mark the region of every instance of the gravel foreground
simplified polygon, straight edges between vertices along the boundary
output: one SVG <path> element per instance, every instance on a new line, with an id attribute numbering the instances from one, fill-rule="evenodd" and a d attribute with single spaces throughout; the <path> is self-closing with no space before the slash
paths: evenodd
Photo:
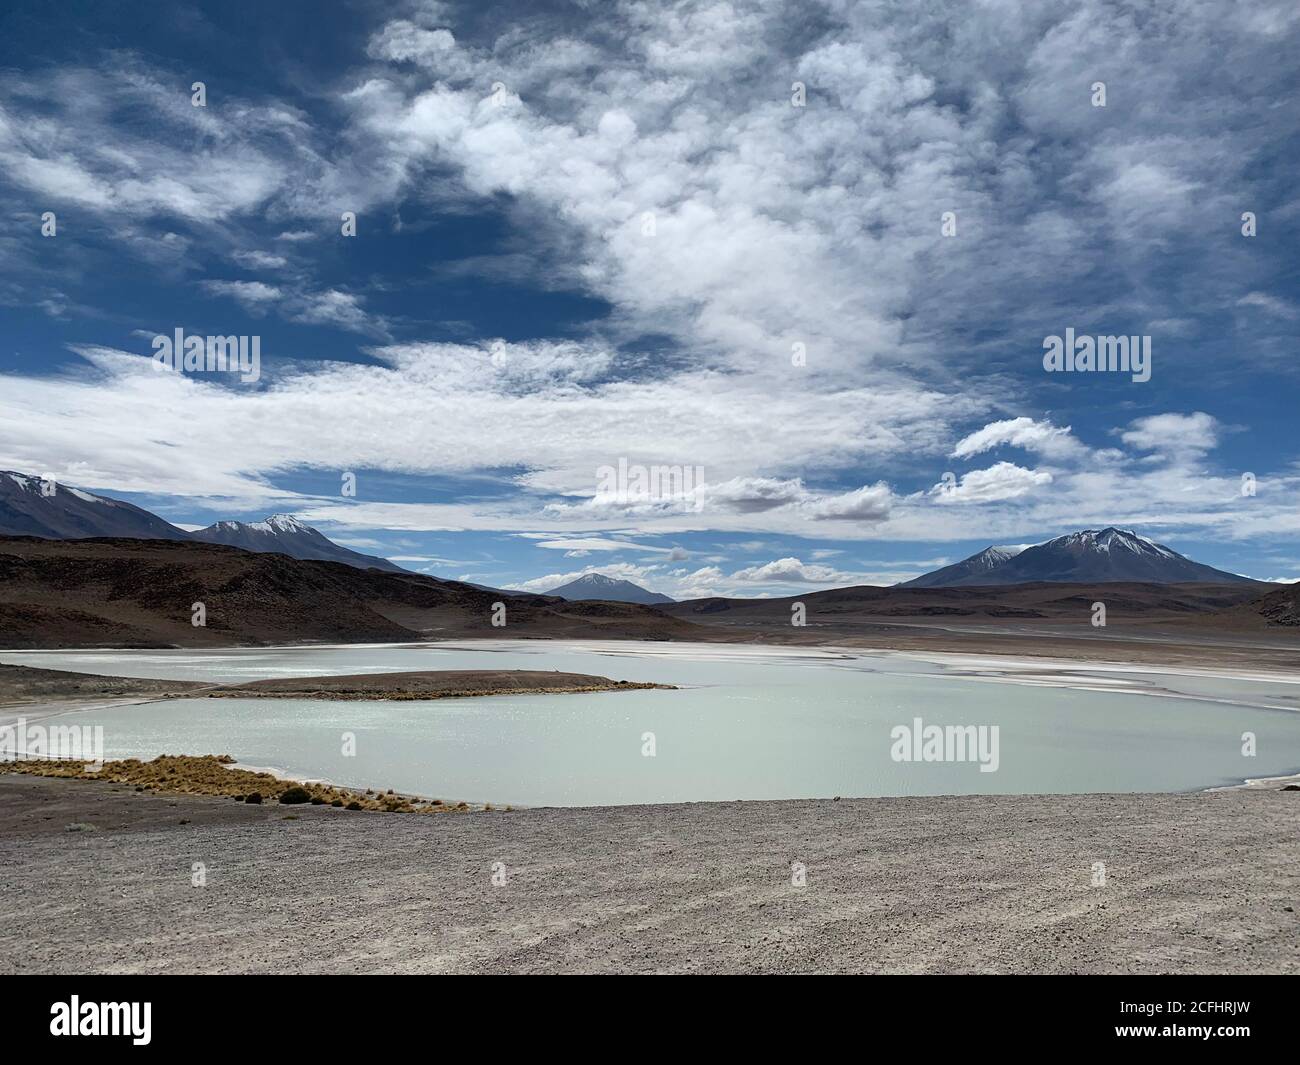
<path id="1" fill-rule="evenodd" d="M 1273 789 L 1202 794 L 891 798 L 534 810 L 427 818 L 307 807 L 254 806 L 196 796 L 144 795 L 108 784 L 11 775 L 0 778 L 0 971 L 7 973 L 186 973 L 193 972 L 486 973 L 749 972 L 1300 973 L 1300 793 Z M 791 885 L 794 862 L 806 865 L 806 887 Z M 1105 887 L 1092 887 L 1096 862 L 1105 863 Z M 201 861 L 207 886 L 191 885 Z"/>

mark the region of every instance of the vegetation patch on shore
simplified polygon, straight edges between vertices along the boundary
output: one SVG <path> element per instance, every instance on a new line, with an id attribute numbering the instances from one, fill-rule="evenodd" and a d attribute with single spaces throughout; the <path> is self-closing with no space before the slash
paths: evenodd
<path id="1" fill-rule="evenodd" d="M 267 773 L 231 768 L 235 758 L 224 755 L 162 755 L 150 761 L 129 759 L 105 762 L 98 772 L 89 771 L 85 762 L 40 759 L 0 762 L 0 771 L 133 785 L 137 791 L 230 797 L 240 801 L 258 803 L 273 801 L 286 805 L 326 805 L 343 810 L 406 813 L 461 813 L 495 808 L 491 805 L 472 805 L 464 802 L 452 803 L 378 791 L 342 788 L 326 784 L 286 780 Z"/>

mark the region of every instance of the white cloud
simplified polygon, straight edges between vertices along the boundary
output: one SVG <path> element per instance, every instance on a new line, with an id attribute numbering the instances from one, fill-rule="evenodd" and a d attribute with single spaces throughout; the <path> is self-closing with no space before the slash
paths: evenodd
<path id="1" fill-rule="evenodd" d="M 662 547 L 646 545 L 630 541 L 609 539 L 598 537 L 569 537 L 539 540 L 534 544 L 539 548 L 564 551 L 568 554 L 576 556 L 580 553 L 629 551 L 664 554 L 673 560 L 680 560 L 688 557 L 688 553 L 679 547 Z"/>
<path id="2" fill-rule="evenodd" d="M 796 557 L 785 557 L 762 565 L 740 569 L 730 575 L 731 582 L 764 584 L 781 583 L 803 583 L 823 585 L 836 585 L 851 581 L 854 575 L 821 564 L 806 564 Z"/>
<path id="3" fill-rule="evenodd" d="M 525 581 L 509 584 L 503 587 L 529 592 L 544 593 L 587 575 L 595 573 L 615 579 L 627 580 L 653 591 L 661 591 L 658 585 L 662 578 L 656 575 L 656 567 L 625 563 L 600 564 L 567 573 L 553 573 Z"/>
<path id="4" fill-rule="evenodd" d="M 770 510 L 798 502 L 806 498 L 808 494 L 799 479 L 780 479 L 750 476 L 733 478 L 727 481 L 715 484 L 706 484 L 693 495 L 692 502 L 698 502 L 702 508 L 731 510 L 742 513 L 752 513 Z"/>
<path id="5" fill-rule="evenodd" d="M 1046 421 L 1038 421 L 1024 416 L 991 423 L 961 439 L 952 450 L 951 457 L 967 458 L 1000 446 L 1009 445 L 1040 453 L 1050 458 L 1059 459 L 1077 456 L 1083 449 L 1068 427 L 1057 427 Z"/>
<path id="6" fill-rule="evenodd" d="M 287 261 L 284 257 L 258 250 L 248 250 L 235 252 L 233 258 L 239 263 L 251 269 L 279 269 L 287 266 Z"/>
<path id="7" fill-rule="evenodd" d="M 1005 461 L 985 469 L 969 471 L 962 476 L 959 481 L 950 485 L 941 482 L 930 492 L 938 504 L 986 503 L 1019 498 L 1042 486 L 1053 483 L 1051 472 L 1040 470 L 1030 470 Z"/>
<path id="8" fill-rule="evenodd" d="M 249 313 L 262 314 L 268 307 L 275 306 L 290 320 L 306 324 L 330 326 L 383 339 L 387 337 L 387 326 L 383 319 L 368 315 L 359 296 L 337 290 L 315 292 L 294 288 L 287 289 L 260 281 L 207 280 L 200 284 L 210 294 L 235 298 Z"/>
<path id="9" fill-rule="evenodd" d="M 809 500 L 803 507 L 804 512 L 815 520 L 852 521 L 870 523 L 878 522 L 889 516 L 893 502 L 893 495 L 888 485 L 882 482 L 871 486 L 865 486 L 853 491 Z"/>
<path id="10" fill-rule="evenodd" d="M 232 98 L 219 110 L 192 107 L 187 93 L 155 76 L 146 65 L 121 54 L 105 70 L 63 69 L 47 81 L 37 76 L 18 83 L 12 76 L 0 83 L 0 168 L 19 186 L 40 195 L 56 207 L 71 206 L 129 221 L 158 216 L 177 216 L 204 226 L 259 208 L 295 181 L 307 185 L 321 168 L 305 148 L 300 117 L 282 108 L 254 106 Z M 149 114 L 148 124 L 125 120 L 132 112 Z M 32 106 L 36 98 L 43 98 L 49 107 Z"/>
<path id="11" fill-rule="evenodd" d="M 1220 428 L 1217 419 L 1203 411 L 1190 414 L 1167 413 L 1139 418 L 1130 423 L 1129 428 L 1120 434 L 1124 443 L 1136 449 L 1172 455 L 1195 456 L 1213 449 L 1217 446 Z"/>
<path id="12" fill-rule="evenodd" d="M 249 309 L 260 310 L 266 305 L 275 303 L 283 297 L 279 288 L 257 281 L 232 281 L 211 280 L 202 282 L 202 288 L 214 295 L 231 297 Z"/>
<path id="13" fill-rule="evenodd" d="M 330 325 L 350 331 L 380 337 L 387 337 L 387 328 L 382 319 L 369 316 L 363 308 L 361 299 L 354 294 L 333 289 L 320 292 L 310 292 L 297 294 L 287 305 L 287 314 L 292 320 L 306 324 L 319 325 Z"/>
<path id="14" fill-rule="evenodd" d="M 1274 316 L 1290 321 L 1300 318 L 1300 309 L 1290 302 L 1261 292 L 1251 292 L 1237 301 L 1237 306 L 1258 308 Z"/>

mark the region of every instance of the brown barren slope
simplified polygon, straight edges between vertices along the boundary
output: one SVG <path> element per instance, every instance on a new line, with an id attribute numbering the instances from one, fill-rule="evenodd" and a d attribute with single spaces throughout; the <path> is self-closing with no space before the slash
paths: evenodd
<path id="1" fill-rule="evenodd" d="M 0 706 L 12 706 L 51 701 L 96 699 L 105 697 L 148 696 L 163 698 L 171 694 L 180 695 L 194 689 L 209 687 L 205 682 L 118 677 L 0 664 Z"/>
<path id="2" fill-rule="evenodd" d="M 1058 657 L 1082 660 L 1204 665 L 1293 670 L 1300 668 L 1300 628 L 1294 621 L 1300 588 L 1259 584 L 1136 584 L 1112 582 L 1089 585 L 1041 582 L 1026 585 L 931 588 L 862 586 L 767 600 L 712 598 L 680 602 L 661 609 L 715 631 L 716 637 L 775 643 L 822 644 L 932 652 Z M 791 626 L 793 604 L 803 603 L 807 621 L 803 627 Z M 1093 626 L 1094 603 L 1106 606 L 1106 626 Z"/>
<path id="3" fill-rule="evenodd" d="M 0 537 L 0 648 L 215 646 L 309 642 L 377 642 L 433 639 L 526 638 L 664 640 L 848 645 L 869 648 L 1064 657 L 1086 660 L 1214 664 L 1273 669 L 1300 668 L 1300 588 L 1257 584 L 1034 584 L 996 587 L 928 588 L 861 586 L 780 599 L 707 599 L 657 606 L 512 595 L 421 575 L 359 570 L 336 563 L 306 561 L 200 543 L 115 539 L 58 541 Z M 192 627 L 189 614 L 195 601 L 207 605 L 207 627 Z M 799 601 L 807 608 L 806 626 L 791 626 L 791 607 Z M 1096 601 L 1107 605 L 1107 627 L 1090 624 Z M 506 626 L 492 627 L 493 603 L 506 606 Z"/>
<path id="4" fill-rule="evenodd" d="M 0 539 L 0 646 L 13 648 L 215 646 L 300 642 L 384 642 L 446 637 L 563 637 L 672 640 L 705 638 L 698 626 L 650 607 L 612 603 L 569 603 L 550 597 L 505 595 L 418 574 L 356 569 L 340 563 L 301 560 L 205 543 L 122 539 L 60 541 L 18 537 Z M 506 605 L 506 627 L 492 627 L 493 603 Z M 206 626 L 191 625 L 193 604 L 202 602 L 206 610 Z"/>

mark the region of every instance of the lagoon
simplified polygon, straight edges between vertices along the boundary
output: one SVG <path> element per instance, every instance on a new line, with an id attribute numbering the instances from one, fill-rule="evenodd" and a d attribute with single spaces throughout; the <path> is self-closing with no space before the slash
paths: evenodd
<path id="1" fill-rule="evenodd" d="M 229 753 L 245 765 L 356 787 L 381 787 L 446 799 L 566 806 L 886 795 L 1188 791 L 1298 772 L 1300 762 L 1300 685 L 1295 678 L 1024 661 L 822 648 L 784 648 L 705 644 L 502 640 L 458 643 L 313 646 L 209 650 L 0 652 L 0 662 L 112 675 L 229 682 L 279 677 L 438 669 L 553 669 L 680 685 L 679 690 L 487 697 L 421 702 L 198 698 L 102 706 L 76 713 L 77 723 L 104 726 L 107 758 Z M 997 771 L 982 771 L 978 761 L 894 760 L 891 732 L 920 718 L 929 726 L 998 729 Z M 1255 756 L 1243 755 L 1244 733 L 1254 734 Z M 355 736 L 355 756 L 344 755 L 346 734 Z"/>

